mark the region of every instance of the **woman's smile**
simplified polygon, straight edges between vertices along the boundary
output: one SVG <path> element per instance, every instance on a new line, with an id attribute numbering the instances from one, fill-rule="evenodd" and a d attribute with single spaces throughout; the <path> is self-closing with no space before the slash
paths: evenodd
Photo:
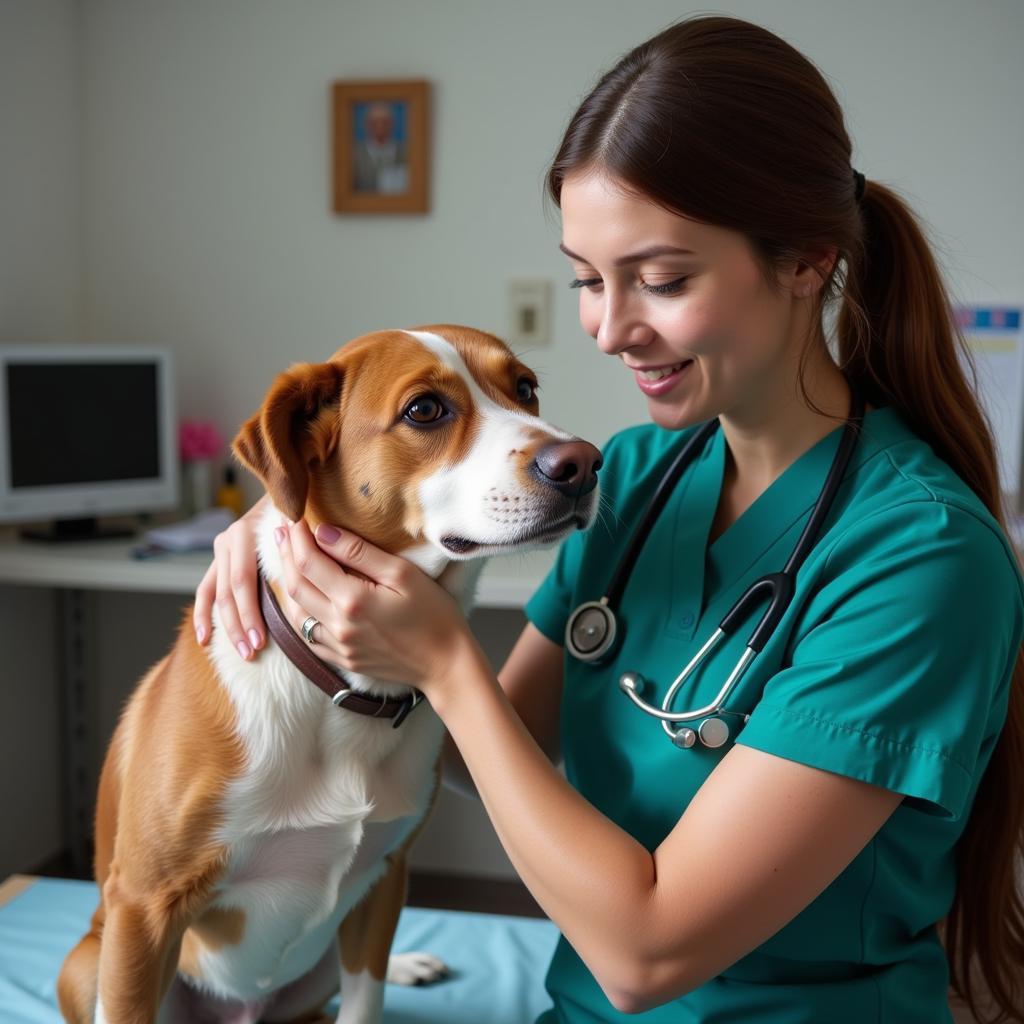
<path id="1" fill-rule="evenodd" d="M 645 395 L 655 397 L 660 396 L 671 390 L 685 377 L 694 360 L 690 359 L 664 366 L 647 368 L 633 368 L 637 383 L 640 389 Z"/>

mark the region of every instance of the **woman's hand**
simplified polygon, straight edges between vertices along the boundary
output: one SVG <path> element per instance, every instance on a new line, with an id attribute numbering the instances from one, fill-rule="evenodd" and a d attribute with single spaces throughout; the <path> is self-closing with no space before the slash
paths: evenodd
<path id="1" fill-rule="evenodd" d="M 265 495 L 249 511 L 216 536 L 214 543 L 215 556 L 196 592 L 193 620 L 198 642 L 205 645 L 212 633 L 212 607 L 215 600 L 218 609 L 221 627 L 225 630 L 242 658 L 247 659 L 264 646 L 265 627 L 258 600 L 255 528 L 269 500 Z"/>
<path id="2" fill-rule="evenodd" d="M 450 594 L 409 561 L 379 549 L 355 534 L 321 523 L 314 536 L 304 521 L 283 524 L 275 530 L 283 565 L 286 591 L 304 613 L 319 620 L 312 633 L 317 655 L 340 668 L 382 680 L 410 684 L 422 690 L 433 703 L 448 684 L 455 664 L 464 653 L 480 653 L 459 607 Z M 290 623 L 298 633 L 303 619 Z"/>

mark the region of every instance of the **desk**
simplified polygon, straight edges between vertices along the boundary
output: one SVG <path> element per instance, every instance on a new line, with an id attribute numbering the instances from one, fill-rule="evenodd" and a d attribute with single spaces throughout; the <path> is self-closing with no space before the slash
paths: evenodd
<path id="1" fill-rule="evenodd" d="M 102 589 L 179 594 L 190 594 L 194 592 L 212 559 L 212 551 L 162 555 L 145 559 L 134 559 L 130 552 L 139 540 L 113 540 L 57 542 L 26 541 L 8 533 L 0 536 L 0 582 L 72 589 Z M 490 559 L 481 577 L 476 605 L 485 608 L 522 608 L 553 562 L 554 548 Z"/>
<path id="2" fill-rule="evenodd" d="M 60 651 L 58 691 L 61 703 L 64 792 L 64 830 L 75 869 L 81 872 L 88 870 L 88 850 L 97 764 L 100 754 L 95 711 L 98 684 L 95 678 L 96 616 L 88 592 L 102 590 L 192 595 L 211 561 L 212 551 L 134 559 L 130 551 L 139 541 L 128 539 L 52 543 L 21 540 L 9 529 L 0 534 L 0 583 L 55 588 L 58 594 Z M 489 609 L 521 609 L 555 558 L 553 548 L 491 560 L 485 568 L 478 589 L 477 607 Z"/>

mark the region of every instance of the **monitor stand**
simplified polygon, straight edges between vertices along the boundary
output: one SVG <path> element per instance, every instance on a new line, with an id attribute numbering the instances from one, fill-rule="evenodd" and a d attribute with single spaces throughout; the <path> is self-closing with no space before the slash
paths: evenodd
<path id="1" fill-rule="evenodd" d="M 129 526 L 120 526 L 100 525 L 96 517 L 79 518 L 54 520 L 48 528 L 26 528 L 20 531 L 20 537 L 27 540 L 54 542 L 82 541 L 131 537 L 136 536 L 136 530 Z"/>

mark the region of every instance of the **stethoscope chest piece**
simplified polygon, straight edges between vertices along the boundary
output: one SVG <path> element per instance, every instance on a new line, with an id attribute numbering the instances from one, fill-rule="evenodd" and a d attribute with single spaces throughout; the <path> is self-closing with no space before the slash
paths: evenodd
<path id="1" fill-rule="evenodd" d="M 697 727 L 696 732 L 687 726 L 680 729 L 668 729 L 672 736 L 672 741 L 684 751 L 688 751 L 697 740 L 698 735 L 702 745 L 716 751 L 729 741 L 729 727 L 721 718 L 706 718 Z"/>
<path id="2" fill-rule="evenodd" d="M 688 749 L 693 747 L 696 741 L 697 735 L 695 730 L 685 727 L 674 732 L 672 739 L 673 744 L 680 749 Z"/>
<path id="3" fill-rule="evenodd" d="M 664 706 L 655 716 L 661 718 L 663 727 L 671 738 L 674 745 L 681 749 L 689 749 L 695 746 L 698 738 L 704 747 L 715 749 L 722 747 L 728 742 L 731 733 L 728 725 L 722 718 L 713 716 L 714 709 L 710 707 L 694 714 L 674 715 Z M 650 706 L 645 704 L 642 696 L 649 683 L 639 672 L 627 671 L 620 676 L 619 689 L 628 696 L 640 707 L 645 710 Z M 696 730 L 687 726 L 675 727 L 679 719 L 698 717 L 702 714 L 713 715 L 704 719 Z M 670 696 L 665 702 L 666 706 L 670 701 Z"/>
<path id="4" fill-rule="evenodd" d="M 614 613 L 604 600 L 586 602 L 575 609 L 567 622 L 565 640 L 569 652 L 577 659 L 586 662 L 596 662 L 605 656 L 611 649 L 616 639 L 617 627 Z"/>
<path id="5" fill-rule="evenodd" d="M 694 746 L 699 736 L 701 742 L 704 747 L 715 749 L 723 747 L 730 737 L 730 731 L 728 726 L 721 718 L 709 718 L 702 722 L 696 731 L 688 727 L 672 730 L 672 741 L 675 746 L 682 749 L 688 749 Z"/>
<path id="6" fill-rule="evenodd" d="M 699 727 L 698 733 L 704 746 L 711 748 L 718 748 L 722 746 L 728 741 L 730 734 L 729 728 L 725 721 L 720 718 L 713 717 L 703 721 Z"/>

